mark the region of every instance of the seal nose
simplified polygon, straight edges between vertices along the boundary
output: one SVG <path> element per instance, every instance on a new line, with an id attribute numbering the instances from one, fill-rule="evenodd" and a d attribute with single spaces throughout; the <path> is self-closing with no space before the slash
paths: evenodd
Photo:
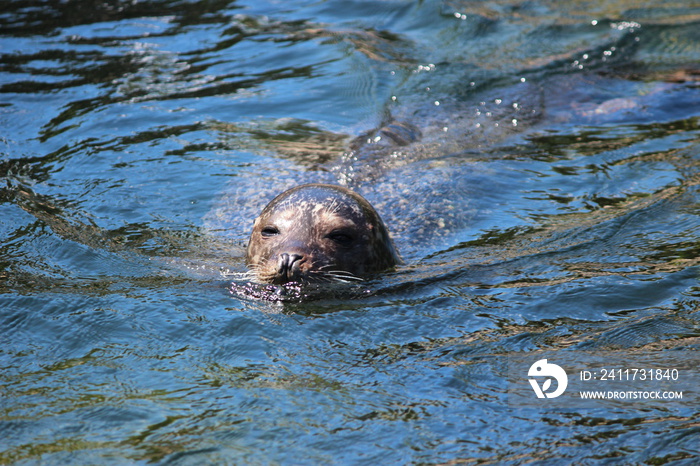
<path id="1" fill-rule="evenodd" d="M 279 255 L 278 262 L 277 279 L 278 277 L 279 282 L 284 283 L 298 279 L 301 273 L 300 265 L 305 261 L 305 257 L 303 255 L 292 253 L 293 254 L 283 253 Z"/>

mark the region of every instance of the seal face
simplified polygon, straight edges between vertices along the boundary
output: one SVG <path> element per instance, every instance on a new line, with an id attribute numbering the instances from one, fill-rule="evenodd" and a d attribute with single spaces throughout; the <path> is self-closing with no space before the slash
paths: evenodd
<path id="1" fill-rule="evenodd" d="M 282 284 L 291 282 L 312 283 L 359 280 L 366 275 L 386 270 L 398 264 L 400 260 L 382 220 L 372 206 L 360 195 L 344 187 L 325 184 L 304 184 L 291 189 L 279 195 L 270 202 L 255 221 L 246 252 L 246 263 L 251 269 L 258 281 L 265 283 Z"/>

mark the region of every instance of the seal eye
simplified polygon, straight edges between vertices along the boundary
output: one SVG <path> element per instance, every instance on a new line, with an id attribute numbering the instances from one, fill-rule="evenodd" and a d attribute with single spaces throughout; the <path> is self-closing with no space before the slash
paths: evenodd
<path id="1" fill-rule="evenodd" d="M 354 237 L 350 234 L 342 231 L 334 231 L 326 236 L 333 241 L 341 246 L 346 247 L 351 246 L 354 241 Z"/>
<path id="2" fill-rule="evenodd" d="M 261 230 L 261 235 L 264 237 L 269 237 L 274 236 L 279 234 L 279 229 L 273 226 L 267 226 Z"/>

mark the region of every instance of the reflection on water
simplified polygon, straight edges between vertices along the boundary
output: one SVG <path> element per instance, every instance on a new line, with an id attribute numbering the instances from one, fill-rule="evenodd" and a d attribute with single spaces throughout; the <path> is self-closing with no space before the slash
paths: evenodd
<path id="1" fill-rule="evenodd" d="M 683 2 L 492 2 L 445 1 L 409 2 L 222 2 L 42 3 L 15 0 L 0 15 L 0 327 L 1 463 L 296 463 L 527 462 L 692 463 L 696 456 L 697 402 L 570 407 L 509 404 L 504 369 L 510 359 L 564 352 L 570 355 L 617 350 L 621 364 L 636 355 L 689 355 L 698 348 L 698 148 L 700 111 L 698 9 Z M 274 194 L 299 182 L 334 182 L 353 187 L 374 204 L 386 222 L 407 264 L 356 288 L 301 302 L 267 302 L 239 292 L 243 247 L 255 216 Z"/>

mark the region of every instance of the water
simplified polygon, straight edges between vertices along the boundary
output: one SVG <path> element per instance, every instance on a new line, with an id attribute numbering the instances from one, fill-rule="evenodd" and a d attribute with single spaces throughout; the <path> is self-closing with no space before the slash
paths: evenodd
<path id="1" fill-rule="evenodd" d="M 0 239 L 0 463 L 6 464 L 271 464 L 524 463 L 695 464 L 698 454 L 697 350 L 700 331 L 698 272 L 700 108 L 698 6 L 683 2 L 514 2 L 424 1 L 227 2 L 38 3 L 7 1 L 0 16 Z M 370 199 L 385 219 L 407 264 L 365 284 L 353 295 L 290 303 L 269 302 L 232 294 L 224 271 L 243 272 L 242 251 L 254 214 L 278 191 L 305 180 L 348 184 Z M 685 399 L 663 402 L 560 404 L 515 391 L 507 369 L 518 359 L 585 363 L 595 354 L 610 354 L 613 367 L 653 359 L 682 369 Z M 393 119 L 416 126 L 423 137 L 408 146 L 366 142 Z"/>

